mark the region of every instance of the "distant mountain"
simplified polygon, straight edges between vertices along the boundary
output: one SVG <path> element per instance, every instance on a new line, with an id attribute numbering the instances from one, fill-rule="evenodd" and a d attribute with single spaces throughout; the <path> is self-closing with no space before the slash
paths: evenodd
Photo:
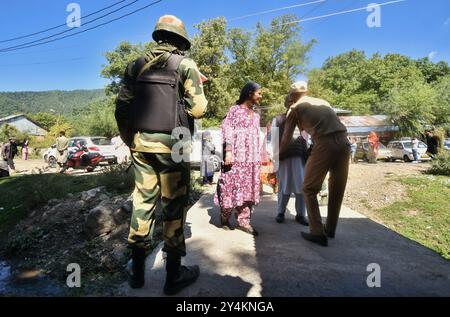
<path id="1" fill-rule="evenodd" d="M 21 113 L 51 112 L 50 109 L 52 109 L 57 113 L 69 116 L 77 113 L 93 101 L 105 97 L 104 89 L 97 89 L 95 90 L 85 90 L 63 91 L 57 90 L 37 92 L 0 92 L 0 117 Z"/>

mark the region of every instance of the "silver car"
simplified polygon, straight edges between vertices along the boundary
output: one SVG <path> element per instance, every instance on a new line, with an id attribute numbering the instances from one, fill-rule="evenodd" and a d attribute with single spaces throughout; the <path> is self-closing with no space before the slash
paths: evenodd
<path id="1" fill-rule="evenodd" d="M 393 161 L 397 159 L 403 160 L 406 162 L 410 162 L 414 160 L 412 152 L 412 144 L 411 140 L 398 140 L 396 141 L 390 141 L 387 147 L 390 151 L 392 156 L 390 157 Z M 418 152 L 419 160 L 422 161 L 431 160 L 431 158 L 426 154 L 427 150 L 427 145 L 423 142 L 419 141 L 418 148 Z"/>

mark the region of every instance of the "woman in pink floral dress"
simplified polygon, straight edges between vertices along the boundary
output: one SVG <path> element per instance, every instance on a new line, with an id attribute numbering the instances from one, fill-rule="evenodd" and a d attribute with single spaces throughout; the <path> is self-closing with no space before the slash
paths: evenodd
<path id="1" fill-rule="evenodd" d="M 221 129 L 224 146 L 225 161 L 223 165 L 215 196 L 214 201 L 221 209 L 221 224 L 224 229 L 230 229 L 229 219 L 234 209 L 236 209 L 236 215 L 239 229 L 250 234 L 257 235 L 257 232 L 250 224 L 251 213 L 253 206 L 259 203 L 260 195 L 260 140 L 259 136 L 260 120 L 259 114 L 253 110 L 254 105 L 258 105 L 262 97 L 260 85 L 252 82 L 248 82 L 241 91 L 240 97 L 236 105 L 232 106 L 222 124 Z"/>

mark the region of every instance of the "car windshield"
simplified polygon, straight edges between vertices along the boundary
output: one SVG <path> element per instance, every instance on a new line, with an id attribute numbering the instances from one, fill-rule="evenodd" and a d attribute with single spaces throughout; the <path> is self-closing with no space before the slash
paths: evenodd
<path id="1" fill-rule="evenodd" d="M 412 143 L 410 142 L 403 142 L 404 148 L 412 148 Z"/>
<path id="2" fill-rule="evenodd" d="M 91 138 L 92 141 L 94 145 L 102 146 L 105 145 L 113 145 L 110 139 L 104 138 Z"/>

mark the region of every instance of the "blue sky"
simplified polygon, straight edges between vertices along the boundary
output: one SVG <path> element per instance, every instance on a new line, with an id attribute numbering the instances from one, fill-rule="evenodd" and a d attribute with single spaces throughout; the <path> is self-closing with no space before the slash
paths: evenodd
<path id="1" fill-rule="evenodd" d="M 230 20 L 234 18 L 273 9 L 311 2 L 315 0 L 260 0 L 256 1 L 238 0 L 215 1 L 209 0 L 164 0 L 158 4 L 131 16 L 94 30 L 53 43 L 12 52 L 0 52 L 0 91 L 37 91 L 55 89 L 65 90 L 103 88 L 107 81 L 99 75 L 105 60 L 102 53 L 113 49 L 122 41 L 127 40 L 133 43 L 149 41 L 157 18 L 164 14 L 175 14 L 185 22 L 191 37 L 196 31 L 194 24 L 206 19 L 223 16 Z M 310 54 L 309 68 L 320 67 L 327 57 L 336 55 L 354 48 L 365 51 L 369 55 L 378 52 L 382 53 L 395 52 L 415 58 L 430 56 L 434 62 L 441 60 L 450 62 L 450 0 L 409 0 L 381 7 L 381 28 L 368 28 L 366 22 L 369 12 L 361 11 L 303 22 L 301 36 L 305 42 L 313 38 L 318 40 Z M 0 41 L 27 34 L 64 23 L 69 13 L 65 10 L 69 3 L 76 2 L 80 5 L 82 16 L 114 3 L 119 0 L 37 0 L 33 1 L 19 0 L 12 1 L 0 0 Z M 300 17 L 314 9 L 306 18 L 311 18 L 335 12 L 364 7 L 371 3 L 376 2 L 380 4 L 390 0 L 327 0 L 323 3 L 317 3 L 230 21 L 229 27 L 239 27 L 250 30 L 259 22 L 268 25 L 273 17 L 286 13 L 293 13 Z M 152 0 L 140 0 L 133 5 L 98 22 L 102 22 L 131 11 L 152 2 Z M 53 33 L 49 32 L 38 36 L 17 41 L 0 43 L 0 49 L 36 39 Z M 66 26 L 53 32 L 67 30 Z"/>

